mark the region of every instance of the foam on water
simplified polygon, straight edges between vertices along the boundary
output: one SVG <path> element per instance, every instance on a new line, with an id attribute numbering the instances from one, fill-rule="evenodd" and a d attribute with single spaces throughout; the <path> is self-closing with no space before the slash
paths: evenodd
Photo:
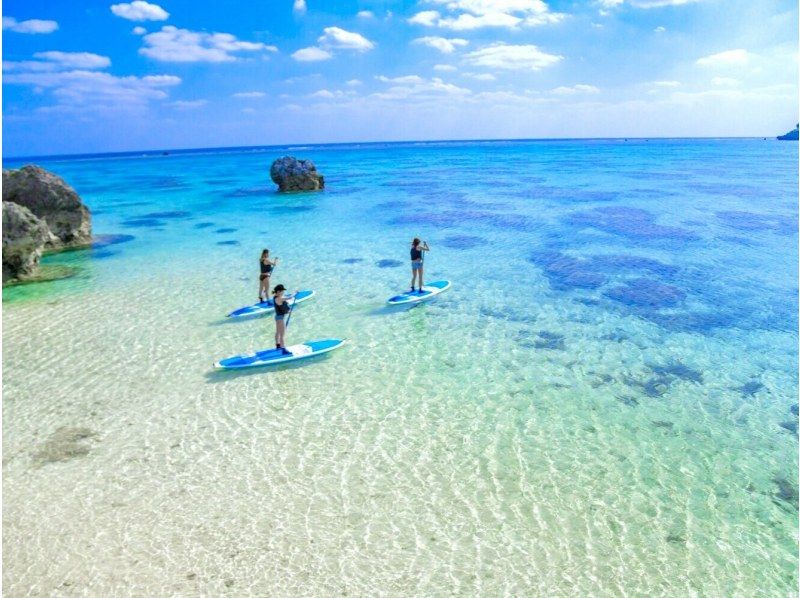
<path id="1" fill-rule="evenodd" d="M 74 185 L 95 211 L 96 233 L 128 235 L 123 242 L 44 258 L 79 270 L 72 279 L 5 289 L 3 314 L 4 586 L 9 595 L 66 592 L 95 595 L 134 594 L 415 595 L 785 595 L 796 587 L 797 455 L 796 414 L 797 360 L 796 145 L 751 141 L 615 141 L 326 147 L 302 150 L 326 176 L 326 193 L 283 197 L 264 191 L 270 156 L 256 152 L 44 162 Z M 224 314 L 257 298 L 257 256 L 264 246 L 281 259 L 272 282 L 318 292 L 293 314 L 287 342 L 326 337 L 349 338 L 349 345 L 311 364 L 268 372 L 211 372 L 214 359 L 272 345 L 273 320 L 225 321 Z M 417 234 L 431 243 L 425 277 L 453 280 L 453 288 L 427 304 L 393 311 L 384 302 L 408 284 L 407 244 Z"/>

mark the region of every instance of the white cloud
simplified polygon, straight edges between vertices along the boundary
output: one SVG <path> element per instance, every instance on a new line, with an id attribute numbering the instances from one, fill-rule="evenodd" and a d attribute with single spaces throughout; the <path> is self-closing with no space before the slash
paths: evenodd
<path id="1" fill-rule="evenodd" d="M 28 34 L 46 34 L 54 32 L 58 29 L 58 24 L 56 21 L 48 20 L 32 19 L 19 22 L 14 17 L 2 17 L 2 30 L 10 30 L 14 32 Z"/>
<path id="2" fill-rule="evenodd" d="M 309 97 L 316 98 L 320 98 L 329 99 L 334 98 L 337 96 L 327 89 L 323 89 L 308 95 Z"/>
<path id="3" fill-rule="evenodd" d="M 148 32 L 147 31 L 144 27 L 138 26 L 137 26 L 132 29 L 132 33 L 136 35 L 143 35 Z"/>
<path id="4" fill-rule="evenodd" d="M 117 16 L 134 21 L 161 21 L 166 20 L 170 14 L 158 5 L 149 3 L 143 0 L 136 0 L 130 3 L 123 3 L 111 5 L 111 12 Z"/>
<path id="5" fill-rule="evenodd" d="M 430 11 L 422 11 L 415 14 L 415 15 L 408 19 L 408 23 L 431 27 L 436 25 L 441 16 L 438 11 L 428 10 Z"/>
<path id="6" fill-rule="evenodd" d="M 359 86 L 363 84 L 361 80 L 357 79 L 350 79 L 352 80 L 348 80 L 345 84 L 352 87 Z"/>
<path id="7" fill-rule="evenodd" d="M 714 54 L 700 58 L 696 62 L 697 65 L 707 67 L 724 67 L 745 65 L 749 62 L 751 55 L 745 49 L 735 49 Z"/>
<path id="8" fill-rule="evenodd" d="M 42 111 L 68 110 L 74 112 L 91 113 L 101 109 L 114 111 L 143 108 L 152 100 L 162 100 L 168 97 L 163 88 L 175 86 L 181 83 L 181 78 L 170 75 L 154 75 L 142 77 L 131 76 L 119 77 L 103 72 L 80 70 L 42 73 L 12 73 L 4 76 L 4 83 L 11 84 L 26 85 L 45 90 L 50 90 L 58 102 L 56 106 L 46 107 Z"/>
<path id="9" fill-rule="evenodd" d="M 711 79 L 712 85 L 722 87 L 735 87 L 740 85 L 742 83 L 738 79 L 726 77 L 715 77 Z"/>
<path id="10" fill-rule="evenodd" d="M 322 36 L 318 37 L 318 42 L 322 48 L 343 49 L 354 50 L 364 52 L 374 48 L 375 44 L 358 33 L 352 32 L 336 27 L 326 27 Z"/>
<path id="11" fill-rule="evenodd" d="M 534 26 L 559 22 L 565 18 L 564 14 L 551 12 L 547 3 L 542 0 L 429 0 L 429 2 L 443 6 L 453 14 L 444 17 L 437 10 L 422 11 L 409 18 L 408 23 L 431 27 L 436 26 L 458 31 L 473 30 L 486 27 L 497 27 L 513 29 L 521 25 Z"/>
<path id="12" fill-rule="evenodd" d="M 662 26 L 657 26 L 653 31 L 658 34 L 663 33 L 666 31 L 666 28 Z"/>
<path id="13" fill-rule="evenodd" d="M 463 73 L 463 76 L 482 81 L 493 81 L 497 79 L 493 74 L 489 73 Z"/>
<path id="14" fill-rule="evenodd" d="M 47 51 L 35 53 L 33 57 L 39 60 L 13 62 L 7 61 L 3 62 L 3 71 L 8 72 L 51 72 L 78 69 L 88 70 L 101 69 L 110 66 L 111 62 L 108 57 L 86 52 L 71 52 Z"/>
<path id="15" fill-rule="evenodd" d="M 443 72 L 452 71 L 456 71 L 458 70 L 456 66 L 445 64 L 438 64 L 433 67 L 434 70 Z"/>
<path id="16" fill-rule="evenodd" d="M 689 4 L 701 0 L 630 0 L 631 6 L 644 9 L 657 8 L 668 6 L 679 6 Z"/>
<path id="17" fill-rule="evenodd" d="M 168 105 L 180 109 L 191 109 L 200 107 L 208 103 L 208 101 L 204 99 L 197 100 L 192 100 L 188 101 L 184 100 L 180 100 L 172 102 Z"/>
<path id="18" fill-rule="evenodd" d="M 264 92 L 256 91 L 251 91 L 249 92 L 240 92 L 232 94 L 232 97 L 237 98 L 243 99 L 252 98 L 259 98 L 267 96 Z"/>
<path id="19" fill-rule="evenodd" d="M 673 88 L 678 87 L 682 84 L 680 82 L 672 80 L 662 80 L 658 81 L 651 82 L 653 86 L 664 88 Z"/>
<path id="20" fill-rule="evenodd" d="M 143 38 L 145 46 L 139 50 L 140 54 L 163 62 L 209 62 L 214 63 L 235 61 L 237 58 L 233 52 L 277 51 L 277 48 L 258 42 L 241 41 L 231 34 L 225 33 L 212 33 L 200 32 L 177 28 L 173 26 L 164 26 L 160 31 L 147 34 Z"/>
<path id="21" fill-rule="evenodd" d="M 496 69 L 517 70 L 528 70 L 537 71 L 560 62 L 564 57 L 546 53 L 534 45 L 513 45 L 502 43 L 496 43 L 464 55 L 464 61 L 469 65 Z"/>
<path id="22" fill-rule="evenodd" d="M 462 47 L 468 45 L 469 41 L 459 38 L 449 38 L 430 36 L 424 36 L 426 37 L 416 38 L 411 42 L 415 44 L 421 44 L 438 50 L 443 53 L 448 54 L 452 53 L 458 45 Z"/>
<path id="23" fill-rule="evenodd" d="M 403 100 L 411 97 L 420 98 L 435 98 L 445 96 L 466 96 L 472 93 L 471 90 L 446 83 L 439 78 L 425 79 L 417 75 L 410 75 L 391 78 L 377 75 L 376 80 L 392 84 L 386 91 L 373 94 L 369 97 L 384 100 Z"/>
<path id="24" fill-rule="evenodd" d="M 570 87 L 562 86 L 552 89 L 551 93 L 558 95 L 592 94 L 596 94 L 601 91 L 595 86 L 584 84 L 577 84 Z"/>
<path id="25" fill-rule="evenodd" d="M 294 0 L 293 5 L 293 12 L 300 15 L 305 14 L 307 10 L 306 0 Z"/>
<path id="26" fill-rule="evenodd" d="M 108 57 L 86 52 L 74 52 L 47 51 L 34 53 L 34 58 L 45 60 L 56 64 L 66 69 L 101 69 L 110 66 L 111 62 Z"/>
<path id="27" fill-rule="evenodd" d="M 296 61 L 305 62 L 311 62 L 322 61 L 331 59 L 333 55 L 329 52 L 320 48 L 312 46 L 298 50 L 291 55 Z"/>
<path id="28" fill-rule="evenodd" d="M 371 19 L 375 17 L 374 13 L 372 11 L 366 10 L 362 10 L 358 12 L 356 16 L 359 18 L 367 19 Z"/>

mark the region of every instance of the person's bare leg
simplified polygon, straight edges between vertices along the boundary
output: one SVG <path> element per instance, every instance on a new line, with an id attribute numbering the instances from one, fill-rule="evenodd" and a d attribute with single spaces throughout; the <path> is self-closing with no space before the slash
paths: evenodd
<path id="1" fill-rule="evenodd" d="M 418 279 L 419 291 L 422 292 L 423 284 L 423 267 L 420 267 L 418 271 Z"/>

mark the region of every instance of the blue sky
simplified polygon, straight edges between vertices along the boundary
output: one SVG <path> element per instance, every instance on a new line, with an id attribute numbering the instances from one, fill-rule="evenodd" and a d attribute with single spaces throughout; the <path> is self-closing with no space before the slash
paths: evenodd
<path id="1" fill-rule="evenodd" d="M 7 156 L 219 146 L 427 139 L 664 136 L 772 136 L 794 126 L 798 112 L 798 9 L 796 0 L 592 0 L 585 2 L 529 0 L 420 0 L 416 2 L 292 0 L 204 2 L 181 0 L 118 2 L 68 2 L 7 0 L 3 5 L 3 150 Z"/>

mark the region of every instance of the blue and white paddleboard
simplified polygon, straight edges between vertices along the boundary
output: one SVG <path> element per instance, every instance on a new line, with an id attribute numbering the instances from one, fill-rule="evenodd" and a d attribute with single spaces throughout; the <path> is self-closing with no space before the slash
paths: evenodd
<path id="1" fill-rule="evenodd" d="M 275 307 L 272 298 L 266 301 L 240 308 L 228 314 L 228 317 L 241 317 L 261 315 L 273 312 Z M 297 291 L 296 295 L 288 294 L 284 296 L 291 307 L 296 303 L 300 303 L 313 297 L 316 293 L 312 290 Z"/>
<path id="2" fill-rule="evenodd" d="M 329 352 L 342 346 L 346 341 L 342 339 L 319 339 L 287 347 L 288 355 L 279 349 L 268 349 L 226 358 L 214 363 L 214 368 L 228 370 L 277 365 L 292 362 L 317 356 Z"/>
<path id="3" fill-rule="evenodd" d="M 421 291 L 417 290 L 413 292 L 409 291 L 395 296 L 389 299 L 388 303 L 392 305 L 400 305 L 419 302 L 429 299 L 450 288 L 452 282 L 445 280 L 441 280 L 425 284 Z"/>

